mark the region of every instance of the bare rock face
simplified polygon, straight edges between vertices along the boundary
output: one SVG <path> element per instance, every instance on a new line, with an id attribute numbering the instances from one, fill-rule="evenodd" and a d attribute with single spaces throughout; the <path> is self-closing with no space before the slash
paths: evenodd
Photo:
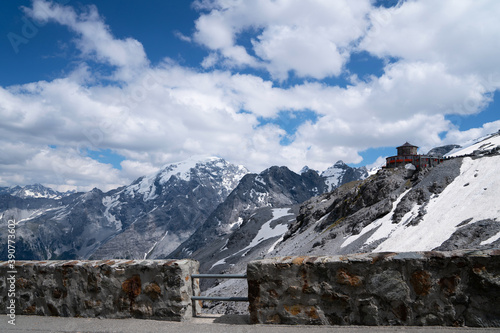
<path id="1" fill-rule="evenodd" d="M 393 223 L 399 223 L 404 215 L 410 211 L 415 204 L 421 205 L 419 215 L 410 225 L 418 225 L 419 217 L 425 215 L 425 208 L 432 195 L 439 195 L 460 173 L 461 159 L 457 159 L 453 160 L 450 160 L 430 170 L 425 170 L 415 174 L 411 180 L 414 184 L 411 191 L 404 197 L 396 208 L 393 217 Z"/>

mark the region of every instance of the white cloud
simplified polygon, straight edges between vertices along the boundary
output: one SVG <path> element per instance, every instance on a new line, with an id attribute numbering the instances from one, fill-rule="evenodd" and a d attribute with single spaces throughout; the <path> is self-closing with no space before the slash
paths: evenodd
<path id="1" fill-rule="evenodd" d="M 99 187 L 103 190 L 109 190 L 122 185 L 127 179 L 121 177 L 119 171 L 115 169 L 109 164 L 103 164 L 81 154 L 78 150 L 70 148 L 52 149 L 42 145 L 18 143 L 0 142 L 2 148 L 0 152 L 3 157 L 0 161 L 0 186 L 12 186 L 18 184 L 25 184 L 42 183 L 55 189 L 63 191 L 75 189 L 81 191 L 88 191 L 95 187 Z"/>
<path id="2" fill-rule="evenodd" d="M 349 56 L 349 51 L 368 25 L 366 17 L 371 7 L 369 1 L 321 1 L 305 0 L 283 1 L 257 0 L 252 2 L 219 0 L 221 1 L 203 2 L 198 6 L 211 11 L 206 14 L 202 14 L 196 22 L 195 40 L 211 50 L 220 52 L 225 63 L 236 66 L 250 66 L 256 68 L 266 68 L 275 79 L 283 80 L 287 78 L 289 71 L 293 71 L 297 76 L 321 79 L 326 77 L 339 75 Z M 238 45 L 238 39 L 246 34 L 251 34 L 252 50 L 248 50 L 242 45 Z"/>
<path id="3" fill-rule="evenodd" d="M 128 178 L 135 179 L 147 175 L 153 174 L 159 171 L 159 168 L 154 166 L 150 163 L 145 163 L 134 160 L 126 160 L 121 163 L 122 173 L 128 176 Z"/>
<path id="4" fill-rule="evenodd" d="M 226 24 L 223 19 L 223 14 L 218 11 L 214 11 L 211 13 L 200 17 L 196 22 L 196 28 L 197 30 L 194 37 L 198 42 L 202 43 L 209 48 L 214 50 L 228 48 L 232 47 L 234 43 L 234 33 L 232 27 Z"/>
<path id="5" fill-rule="evenodd" d="M 443 142 L 449 144 L 454 144 L 458 142 L 463 144 L 469 141 L 477 139 L 496 132 L 500 131 L 500 120 L 496 121 L 490 122 L 484 124 L 480 127 L 476 128 L 472 128 L 468 130 L 464 131 L 460 131 L 456 129 L 453 129 L 447 132 L 446 136 Z"/>
<path id="6" fill-rule="evenodd" d="M 272 27 L 267 29 L 253 43 L 256 54 L 263 60 L 268 63 L 267 67 L 273 77 L 280 80 L 287 79 L 289 71 L 293 70 L 298 77 L 311 77 L 319 79 L 330 76 L 338 76 L 342 73 L 342 68 L 349 56 L 349 53 L 339 49 L 335 43 L 304 28 L 284 26 Z"/>
<path id="7" fill-rule="evenodd" d="M 370 15 L 373 25 L 361 42 L 359 47 L 381 57 L 397 57 L 413 62 L 420 61 L 445 64 L 450 74 L 459 75 L 474 73 L 487 81 L 490 73 L 497 73 L 500 64 L 499 31 L 498 18 L 500 14 L 500 2 L 493 0 L 470 1 L 466 0 L 445 0 L 436 2 L 431 0 L 404 1 L 396 8 L 381 8 L 372 11 Z M 495 82 L 490 82 L 493 86 L 488 90 L 493 90 L 500 87 L 499 76 Z"/>
<path id="8" fill-rule="evenodd" d="M 174 34 L 176 37 L 183 41 L 188 42 L 192 42 L 192 38 L 183 34 L 179 31 L 175 31 Z"/>
<path id="9" fill-rule="evenodd" d="M 70 7 L 37 0 L 27 13 L 46 22 L 56 22 L 69 28 L 78 36 L 77 45 L 83 53 L 82 63 L 66 77 L 0 88 L 0 186 L 41 182 L 64 190 L 71 186 L 83 190 L 97 186 L 104 189 L 125 185 L 140 176 L 154 172 L 164 164 L 203 154 L 217 155 L 258 172 L 272 165 L 286 165 L 297 171 L 306 165 L 322 171 L 340 159 L 348 163 L 362 162 L 361 152 L 372 147 L 394 146 L 408 140 L 426 149 L 445 143 L 455 143 L 498 130 L 499 122 L 492 122 L 480 128 L 461 132 L 445 119 L 445 115 L 479 113 L 492 101 L 489 92 L 496 90 L 500 81 L 494 72 L 487 74 L 487 66 L 498 66 L 497 48 L 483 46 L 495 33 L 490 19 L 497 6 L 481 14 L 487 17 L 479 21 L 479 7 L 469 8 L 470 18 L 464 14 L 462 3 L 456 8 L 448 2 L 411 1 L 392 9 L 375 9 L 366 1 L 257 1 L 253 2 L 221 0 L 198 2 L 207 12 L 198 18 L 193 38 L 209 50 L 200 70 L 184 67 L 167 59 L 155 67 L 150 65 L 140 41 L 115 39 L 94 6 L 81 15 Z M 300 77 L 322 78 L 341 74 L 350 53 L 368 28 L 369 18 L 372 26 L 356 50 L 365 49 L 377 56 L 400 58 L 386 64 L 383 76 L 354 81 L 345 88 L 318 82 L 303 82 L 287 88 L 253 74 L 239 74 L 231 71 L 233 66 L 264 68 L 276 79 L 285 80 L 290 70 Z M 318 116 L 317 122 L 305 122 L 298 129 L 291 144 L 284 146 L 279 142 L 289 133 L 275 125 L 260 126 L 259 119 L 276 118 L 281 111 L 298 111 L 313 110 Z M 106 149 L 125 157 L 120 171 L 84 155 L 86 149 Z M 112 76 L 121 84 L 101 85 L 99 73 L 93 71 L 89 58 L 114 67 Z M 466 51 L 451 27 L 460 17 L 469 27 L 468 33 L 461 34 L 463 45 L 478 45 L 481 49 Z M 418 49 L 405 39 L 402 30 L 420 45 Z M 244 49 L 240 39 L 250 35 L 251 42 Z M 221 62 L 228 70 L 213 70 Z M 425 28 L 416 18 L 425 18 Z M 453 36 L 449 42 L 444 39 L 449 34 Z M 442 23 L 436 18 L 444 14 Z M 449 133 L 441 140 L 442 133 Z"/>

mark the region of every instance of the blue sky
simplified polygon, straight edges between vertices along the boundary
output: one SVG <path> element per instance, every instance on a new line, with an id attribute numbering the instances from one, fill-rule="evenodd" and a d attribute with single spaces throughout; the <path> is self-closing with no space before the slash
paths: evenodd
<path id="1" fill-rule="evenodd" d="M 500 73 L 500 26 L 498 20 L 500 5 L 497 1 L 372 1 L 258 0 L 248 2 L 214 0 L 192 1 L 111 1 L 3 1 L 0 13 L 0 138 L 0 187 L 39 183 L 59 189 L 86 190 L 96 186 L 104 190 L 127 184 L 139 176 L 154 172 L 163 165 L 198 155 L 216 155 L 259 172 L 272 165 L 286 165 L 297 172 L 305 165 L 322 171 L 340 159 L 353 166 L 378 164 L 394 152 L 394 147 L 407 141 L 420 146 L 423 153 L 435 146 L 464 142 L 500 129 Z"/>

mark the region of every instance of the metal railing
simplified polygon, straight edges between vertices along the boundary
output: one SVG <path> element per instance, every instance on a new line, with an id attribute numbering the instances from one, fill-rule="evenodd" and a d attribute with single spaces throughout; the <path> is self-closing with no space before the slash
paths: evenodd
<path id="1" fill-rule="evenodd" d="M 208 278 L 231 279 L 247 279 L 247 274 L 192 274 L 191 277 L 194 283 L 194 279 Z M 222 301 L 248 302 L 248 297 L 232 297 L 210 296 L 192 296 L 191 299 L 194 300 L 207 301 L 209 300 Z"/>

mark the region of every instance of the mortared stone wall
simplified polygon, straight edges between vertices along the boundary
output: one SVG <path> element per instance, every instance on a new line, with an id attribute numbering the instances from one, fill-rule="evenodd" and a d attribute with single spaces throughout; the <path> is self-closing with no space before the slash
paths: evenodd
<path id="1" fill-rule="evenodd" d="M 252 323 L 273 324 L 377 325 L 389 325 L 500 326 L 500 250 L 464 251 L 447 252 L 377 253 L 326 257 L 287 257 L 254 261 L 249 263 L 247 272 L 249 287 L 250 314 Z"/>
<path id="2" fill-rule="evenodd" d="M 9 314 L 12 310 L 7 307 L 12 307 L 17 315 L 30 315 L 76 317 L 127 318 L 140 318 L 181 321 L 191 318 L 193 314 L 191 295 L 199 295 L 198 280 L 193 284 L 191 274 L 198 274 L 199 262 L 191 260 L 103 260 L 101 261 L 17 261 L 13 270 L 7 262 L 0 262 L 0 298 L 0 313 Z M 196 301 L 194 310 L 200 312 L 199 303 Z M 9 291 L 14 290 L 15 296 L 9 298 Z"/>

